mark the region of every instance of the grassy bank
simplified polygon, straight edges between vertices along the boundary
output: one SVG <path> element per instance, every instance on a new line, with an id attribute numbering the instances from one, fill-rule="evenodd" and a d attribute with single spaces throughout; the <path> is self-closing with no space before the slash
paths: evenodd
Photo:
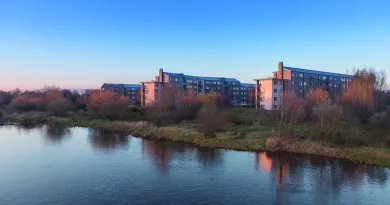
<path id="1" fill-rule="evenodd" d="M 215 138 L 208 138 L 194 129 L 194 125 L 190 122 L 177 124 L 163 127 L 156 127 L 139 123 L 120 121 L 113 121 L 96 119 L 92 119 L 87 116 L 74 114 L 66 117 L 56 117 L 50 116 L 45 113 L 34 112 L 28 113 L 16 113 L 4 115 L 0 121 L 29 124 L 47 123 L 81 127 L 101 128 L 113 131 L 121 131 L 128 132 L 135 136 L 139 137 L 171 140 L 171 141 L 188 143 L 203 147 L 232 149 L 236 150 L 255 151 L 284 151 L 298 153 L 312 154 L 351 160 L 357 162 L 390 167 L 390 149 L 384 148 L 361 146 L 336 146 L 327 142 L 308 139 L 294 139 L 275 137 L 271 127 L 257 125 L 247 126 L 224 126 Z"/>

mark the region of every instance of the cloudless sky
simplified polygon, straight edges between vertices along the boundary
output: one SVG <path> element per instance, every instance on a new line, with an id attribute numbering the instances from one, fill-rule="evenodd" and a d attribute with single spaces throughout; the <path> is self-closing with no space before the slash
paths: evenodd
<path id="1" fill-rule="evenodd" d="M 293 1 L 269 0 L 238 1 L 190 0 L 106 0 L 0 0 L 0 89 L 33 89 L 55 84 L 64 88 L 98 88 L 103 82 L 124 83 L 137 83 L 141 81 L 152 80 L 161 67 L 170 72 L 179 72 L 194 75 L 234 77 L 244 82 L 252 82 L 252 79 L 270 76 L 272 71 L 276 70 L 278 61 L 282 61 L 289 66 L 344 73 L 352 68 L 373 67 L 386 70 L 390 75 L 390 0 L 297 0 Z"/>

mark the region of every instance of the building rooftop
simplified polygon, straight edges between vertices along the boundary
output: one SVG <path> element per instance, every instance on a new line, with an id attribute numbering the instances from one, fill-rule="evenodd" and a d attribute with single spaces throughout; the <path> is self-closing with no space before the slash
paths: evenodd
<path id="1" fill-rule="evenodd" d="M 255 84 L 251 83 L 241 83 L 241 87 L 248 87 L 255 86 Z"/>
<path id="2" fill-rule="evenodd" d="M 139 84 L 120 84 L 108 83 L 104 83 L 103 86 L 123 86 L 125 88 L 139 88 L 142 86 Z"/>
<path id="3" fill-rule="evenodd" d="M 264 78 L 252 79 L 255 81 L 269 80 L 283 80 L 279 78 L 267 77 L 268 78 Z"/>
<path id="4" fill-rule="evenodd" d="M 295 72 L 303 72 L 315 74 L 324 75 L 330 75 L 340 77 L 352 77 L 351 75 L 336 73 L 322 71 L 306 69 L 300 68 L 290 67 L 284 66 L 284 68 Z"/>
<path id="5" fill-rule="evenodd" d="M 209 80 L 218 81 L 222 79 L 223 79 L 228 82 L 241 82 L 234 78 L 215 77 L 211 77 L 199 76 L 186 75 L 182 73 L 177 73 L 163 72 L 171 76 L 179 77 L 183 77 L 181 76 L 188 78 L 204 80 Z"/>

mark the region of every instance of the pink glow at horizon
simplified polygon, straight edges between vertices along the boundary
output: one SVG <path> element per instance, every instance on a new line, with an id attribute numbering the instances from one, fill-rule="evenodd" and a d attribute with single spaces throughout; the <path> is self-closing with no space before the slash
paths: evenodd
<path id="1" fill-rule="evenodd" d="M 91 85 L 93 84 L 87 82 L 83 82 L 71 85 L 73 84 L 71 82 L 67 83 L 51 83 L 27 82 L 29 83 L 24 82 L 20 83 L 15 81 L 9 82 L 7 83 L 1 80 L 0 85 L 0 90 L 7 91 L 11 91 L 16 89 L 27 90 L 35 90 L 44 88 L 46 86 L 53 86 L 59 87 L 63 89 L 96 89 L 100 87 L 102 85 Z"/>

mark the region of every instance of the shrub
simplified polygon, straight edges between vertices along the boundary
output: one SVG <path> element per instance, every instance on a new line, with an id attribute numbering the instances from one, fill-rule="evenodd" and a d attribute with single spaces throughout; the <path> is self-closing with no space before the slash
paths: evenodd
<path id="1" fill-rule="evenodd" d="M 310 120 L 316 117 L 312 113 L 314 108 L 318 107 L 318 105 L 322 105 L 321 106 L 329 102 L 329 96 L 327 91 L 323 88 L 312 88 L 311 90 L 310 88 L 305 97 L 305 101 L 303 102 L 306 116 L 307 121 L 308 120 Z"/>
<path id="2" fill-rule="evenodd" d="M 336 125 L 340 123 L 343 113 L 341 107 L 337 105 L 326 102 L 327 103 L 322 103 L 317 105 L 312 111 L 312 115 L 314 119 L 315 119 L 317 123 L 317 127 L 318 127 L 320 131 L 327 134 L 328 133 L 333 129 L 335 129 Z"/>
<path id="3" fill-rule="evenodd" d="M 169 108 L 162 103 L 155 103 L 155 104 L 145 109 L 145 117 L 147 121 L 151 122 L 157 126 L 158 127 L 159 127 L 166 123 L 170 118 L 170 108 Z"/>
<path id="4" fill-rule="evenodd" d="M 294 131 L 295 125 L 300 122 L 302 122 L 305 118 L 305 110 L 303 104 L 293 93 L 285 93 L 282 97 L 282 102 L 280 111 L 278 116 L 279 124 L 279 129 L 281 132 L 281 134 L 288 136 L 292 136 Z"/>
<path id="5" fill-rule="evenodd" d="M 64 100 L 56 100 L 49 103 L 47 107 L 47 111 L 54 115 L 58 116 L 62 116 L 66 115 L 67 111 L 68 111 L 73 107 L 72 103 L 68 100 L 66 99 L 62 99 Z"/>
<path id="6" fill-rule="evenodd" d="M 5 106 L 7 105 L 12 101 L 13 97 L 13 95 L 9 92 L 0 91 L 0 108 L 1 106 Z"/>
<path id="7" fill-rule="evenodd" d="M 10 103 L 10 106 L 17 111 L 29 111 L 33 110 L 34 106 L 29 102 L 29 97 L 26 95 L 16 96 Z"/>
<path id="8" fill-rule="evenodd" d="M 207 137 L 213 137 L 215 136 L 215 132 L 224 124 L 226 120 L 226 116 L 225 115 L 216 105 L 212 103 L 212 104 L 205 104 L 199 112 L 197 119 L 197 127 L 198 131 L 202 133 Z"/>
<path id="9" fill-rule="evenodd" d="M 116 92 L 108 91 L 95 91 L 91 93 L 87 107 L 90 114 L 97 117 L 110 118 L 110 119 L 123 117 L 122 116 L 123 114 L 126 109 L 130 104 L 130 102 L 128 98 L 124 96 L 120 96 L 115 93 Z"/>

